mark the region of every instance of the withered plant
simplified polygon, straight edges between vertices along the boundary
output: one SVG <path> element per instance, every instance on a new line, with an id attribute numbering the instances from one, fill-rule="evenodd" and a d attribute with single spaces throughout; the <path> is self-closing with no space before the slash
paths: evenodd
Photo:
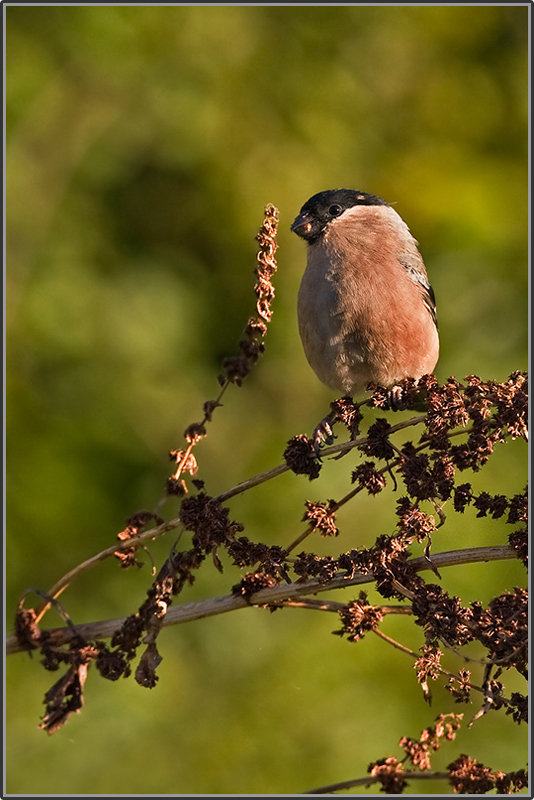
<path id="1" fill-rule="evenodd" d="M 500 383 L 470 375 L 461 381 L 451 377 L 441 386 L 433 375 L 402 382 L 402 397 L 407 408 L 418 411 L 413 417 L 396 423 L 385 387 L 372 386 L 369 398 L 357 403 L 345 396 L 332 403 L 327 419 L 329 427 L 347 428 L 346 441 L 318 447 L 316 439 L 298 433 L 286 445 L 283 464 L 212 497 L 204 483 L 194 450 L 207 433 L 224 395 L 232 384 L 240 386 L 261 354 L 272 309 L 278 211 L 269 204 L 258 236 L 256 313 L 245 326 L 237 355 L 223 360 L 217 397 L 204 403 L 202 419 L 186 427 L 183 446 L 171 452 L 173 471 L 166 484 L 166 495 L 182 498 L 178 518 L 166 520 L 157 512 L 140 511 L 131 516 L 113 545 L 74 568 L 43 595 L 40 607 L 26 607 L 27 596 L 20 601 L 13 635 L 7 641 L 8 652 L 40 650 L 42 666 L 51 671 L 64 670 L 61 678 L 45 694 L 46 712 L 39 727 L 53 735 L 83 703 L 84 686 L 91 663 L 102 677 L 113 681 L 131 674 L 142 687 L 154 687 L 162 657 L 156 640 L 162 627 L 253 606 L 270 610 L 299 606 L 336 615 L 335 633 L 354 643 L 371 633 L 404 652 L 428 703 L 432 699 L 431 683 L 443 679 L 454 703 L 477 705 L 471 724 L 487 712 L 509 714 L 518 725 L 527 721 L 527 700 L 521 693 L 508 693 L 503 678 L 513 670 L 527 678 L 527 591 L 515 586 L 484 604 L 476 601 L 467 606 L 446 590 L 440 571 L 446 566 L 519 558 L 527 566 L 527 489 L 520 486 L 513 496 L 476 491 L 468 478 L 482 469 L 497 448 L 527 436 L 527 374 L 518 371 Z M 401 738 L 402 757 L 381 757 L 370 765 L 367 776 L 309 791 L 318 795 L 375 784 L 385 793 L 399 794 L 415 779 L 440 778 L 457 793 L 514 793 L 528 786 L 525 768 L 507 774 L 491 769 L 462 753 L 442 772 L 432 771 L 431 758 L 444 741 L 453 741 L 465 715 L 444 712 L 417 739 Z M 365 458 L 351 473 L 353 489 L 338 499 L 305 502 L 303 531 L 292 541 L 283 541 L 287 531 L 280 527 L 280 544 L 266 544 L 244 534 L 244 525 L 232 519 L 228 500 L 288 471 L 317 482 L 332 458 L 339 458 L 353 450 L 361 451 Z M 74 625 L 56 599 L 79 575 L 113 556 L 123 569 L 138 565 L 140 550 L 157 537 L 176 530 L 183 532 L 147 590 L 146 601 L 125 620 Z M 319 556 L 312 551 L 315 537 L 338 537 L 337 511 L 363 493 L 379 495 L 389 483 L 398 497 L 392 535 L 380 534 L 372 547 L 351 549 L 338 555 Z M 479 518 L 504 518 L 511 527 L 507 542 L 435 553 L 431 545 L 447 526 L 447 516 L 469 512 L 469 525 Z M 193 583 L 199 570 L 222 569 L 222 552 L 235 569 L 228 583 L 228 596 L 185 605 L 175 604 L 183 588 Z M 421 630 L 421 647 L 417 653 L 380 631 L 383 618 L 392 614 L 409 615 Z M 321 592 L 367 584 L 373 586 L 385 603 L 372 604 L 364 590 L 344 602 L 319 599 Z M 58 607 L 68 623 L 63 629 L 43 629 L 42 620 L 51 605 Z M 445 650 L 458 655 L 459 670 L 447 671 L 441 663 Z M 476 641 L 484 655 L 476 660 L 465 654 L 465 646 Z M 394 435 L 413 428 L 414 438 L 399 446 Z M 384 414 L 361 431 L 371 407 Z"/>

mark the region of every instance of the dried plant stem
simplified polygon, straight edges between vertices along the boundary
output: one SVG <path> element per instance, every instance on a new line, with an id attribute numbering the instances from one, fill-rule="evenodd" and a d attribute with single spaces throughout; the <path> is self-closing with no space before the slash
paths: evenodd
<path id="1" fill-rule="evenodd" d="M 123 542 L 117 543 L 95 555 L 75 567 L 59 579 L 46 593 L 49 597 L 56 598 L 77 578 L 117 552 L 140 546 L 180 526 L 180 519 L 176 518 L 135 535 Z M 224 502 L 261 484 L 273 479 L 286 472 L 290 469 L 286 464 L 281 464 L 241 483 L 218 495 L 216 499 L 220 502 Z M 364 438 L 327 447 L 321 455 L 325 457 L 348 451 L 364 443 L 368 440 Z M 418 416 L 401 422 L 391 428 L 392 433 L 418 424 L 424 420 L 425 416 Z M 37 622 L 39 622 L 50 607 L 49 603 L 44 603 L 37 609 Z M 180 472 L 193 448 L 191 443 L 180 460 Z M 311 532 L 311 528 L 305 532 L 289 546 L 288 552 L 292 549 Z M 339 506 L 346 502 L 362 488 L 358 487 L 339 502 Z M 220 401 L 229 383 L 225 383 L 218 396 L 216 402 Z"/>
<path id="2" fill-rule="evenodd" d="M 290 470 L 290 469 L 285 463 L 269 470 L 241 483 L 217 496 L 218 501 L 223 502 L 256 486 L 268 481 Z M 362 438 L 345 442 L 325 448 L 321 453 L 321 458 L 324 458 L 348 452 L 353 449 L 368 443 L 368 438 Z M 425 420 L 425 416 L 417 416 L 404 421 L 392 427 L 390 432 L 394 433 L 400 430 L 417 425 Z M 350 493 L 351 498 L 358 491 L 354 491 Z M 343 502 L 347 502 L 344 497 Z M 462 430 L 460 433 L 467 432 Z"/>
<path id="3" fill-rule="evenodd" d="M 338 501 L 331 504 L 329 508 L 329 512 L 335 512 L 366 488 L 364 486 L 358 485 Z M 332 452 L 347 452 L 353 447 L 360 446 L 368 441 L 367 439 L 355 440 L 331 447 L 324 451 L 324 455 L 334 454 Z M 292 551 L 299 545 L 316 529 L 312 523 L 285 549 L 288 553 Z M 405 423 L 401 423 L 391 428 L 390 433 L 394 432 L 410 425 L 416 425 L 425 419 L 424 415 L 423 417 L 415 417 L 409 420 Z M 387 464 L 376 472 L 381 475 L 391 472 L 392 468 L 397 466 L 401 463 L 403 456 L 401 455 L 397 459 Z M 460 435 L 469 433 L 471 429 L 467 428 L 458 431 L 454 431 L 448 434 L 449 438 Z M 428 443 L 424 443 L 415 449 L 415 453 L 428 448 Z"/>
<path id="4" fill-rule="evenodd" d="M 375 783 L 380 783 L 379 779 L 373 776 L 341 782 L 318 788 L 304 792 L 304 794 L 329 794 L 359 786 L 369 786 Z M 403 772 L 401 777 L 407 780 L 438 780 L 449 779 L 450 776 L 448 772 Z"/>
<path id="5" fill-rule="evenodd" d="M 163 621 L 163 626 L 167 626 L 187 622 L 252 606 L 268 606 L 289 600 L 330 590 L 371 583 L 374 579 L 372 574 L 357 574 L 351 577 L 343 575 L 337 576 L 326 582 L 315 579 L 299 583 L 283 584 L 260 590 L 248 599 L 239 595 L 230 595 L 173 607 L 169 609 Z M 433 555 L 432 560 L 434 565 L 439 568 L 463 564 L 512 559 L 517 557 L 514 549 L 507 545 L 497 545 L 446 552 Z M 108 638 L 122 626 L 124 618 L 78 625 L 74 628 L 85 639 Z M 71 642 L 74 635 L 70 628 L 61 628 L 47 631 L 54 645 Z M 6 654 L 12 654 L 23 650 L 15 636 L 11 635 L 6 640 Z M 430 569 L 428 561 L 423 557 L 418 557 L 407 562 L 418 571 Z"/>
<path id="6" fill-rule="evenodd" d="M 117 543 L 90 558 L 78 565 L 60 578 L 46 594 L 55 599 L 66 589 L 71 582 L 103 561 L 117 552 L 133 546 L 139 546 L 148 541 L 151 541 L 167 532 L 176 528 L 180 525 L 180 520 L 177 518 L 147 531 L 141 533 L 124 542 Z M 36 623 L 40 620 L 51 604 L 47 603 L 37 609 L 37 614 Z"/>
<path id="7" fill-rule="evenodd" d="M 238 484 L 225 492 L 218 495 L 216 499 L 220 502 L 224 502 L 229 499 L 245 492 L 282 474 L 289 471 L 289 468 L 285 463 L 257 475 Z"/>
<path id="8" fill-rule="evenodd" d="M 313 598 L 298 599 L 300 600 L 290 599 L 281 601 L 276 604 L 282 607 L 305 608 L 316 610 L 328 611 L 338 613 L 342 611 L 346 608 L 346 603 L 328 600 L 321 600 Z M 413 615 L 412 607 L 395 605 L 396 606 L 376 606 L 375 609 L 383 615 Z"/>
<path id="9" fill-rule="evenodd" d="M 371 632 L 395 648 L 417 660 L 420 658 L 420 654 L 403 645 L 385 634 L 381 631 L 375 629 Z M 453 679 L 457 679 L 457 674 L 451 672 L 440 665 L 435 665 L 441 674 Z M 466 682 L 466 686 L 486 696 L 487 693 L 484 688 L 475 684 L 470 682 Z M 509 701 L 502 694 L 499 699 L 505 704 L 509 705 Z M 486 664 L 493 663 L 488 661 L 487 660 Z"/>
<path id="10" fill-rule="evenodd" d="M 371 632 L 395 648 L 416 659 L 420 658 L 420 652 L 419 654 L 407 647 L 398 642 L 377 629 L 375 629 Z"/>

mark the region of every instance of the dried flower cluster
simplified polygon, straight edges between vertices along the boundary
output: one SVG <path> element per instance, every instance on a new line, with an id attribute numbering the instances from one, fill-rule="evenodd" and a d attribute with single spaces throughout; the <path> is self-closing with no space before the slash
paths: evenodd
<path id="1" fill-rule="evenodd" d="M 206 423 L 211 422 L 214 410 L 221 405 L 221 397 L 230 383 L 240 386 L 265 349 L 264 338 L 273 313 L 271 306 L 275 293 L 271 279 L 277 269 L 275 254 L 278 247 L 276 240 L 278 225 L 278 210 L 269 203 L 265 209 L 265 218 L 256 238 L 259 244 L 257 258 L 255 291 L 257 316 L 249 318 L 238 344 L 240 354 L 223 359 L 223 371 L 218 377 L 218 382 L 222 388 L 217 399 L 206 401 L 203 406 L 204 416 L 201 422 L 192 423 L 184 432 L 184 437 L 190 446 L 185 450 L 171 451 L 170 458 L 178 464 L 176 471 L 167 481 L 167 494 L 181 497 L 188 492 L 187 484 L 182 475 L 187 472 L 193 477 L 198 470 L 198 465 L 190 450 L 207 434 Z"/>
<path id="2" fill-rule="evenodd" d="M 318 477 L 320 473 L 321 465 L 316 453 L 313 440 L 303 434 L 299 434 L 289 441 L 286 449 L 284 452 L 284 459 L 291 470 L 297 475 L 301 474 L 308 475 L 310 481 Z"/>
<path id="3" fill-rule="evenodd" d="M 349 641 L 355 642 L 362 638 L 369 631 L 376 630 L 383 619 L 384 615 L 382 611 L 379 607 L 369 604 L 367 594 L 362 591 L 359 595 L 359 599 L 348 602 L 340 613 L 340 615 L 343 625 L 342 629 L 333 633 L 340 635 L 346 634 Z"/>
<path id="4" fill-rule="evenodd" d="M 400 740 L 399 744 L 405 751 L 407 760 L 415 767 L 423 771 L 431 769 L 431 754 L 439 749 L 441 745 L 441 738 L 451 742 L 456 736 L 456 731 L 460 728 L 463 714 L 445 714 L 438 717 L 435 725 L 424 730 L 417 741 L 405 736 Z"/>
<path id="5" fill-rule="evenodd" d="M 528 775 L 525 769 L 509 773 L 495 772 L 486 767 L 475 759 L 463 754 L 447 766 L 447 772 L 431 773 L 431 755 L 439 749 L 444 741 L 453 741 L 462 722 L 463 715 L 443 714 L 436 719 L 436 724 L 422 731 L 418 741 L 404 736 L 399 743 L 406 755 L 402 761 L 393 756 L 378 760 L 370 764 L 367 770 L 372 779 L 365 782 L 368 787 L 372 783 L 379 783 L 381 791 L 388 794 L 402 794 L 411 781 L 423 777 L 446 779 L 455 793 L 470 794 L 484 794 L 493 790 L 500 794 L 517 793 L 528 786 Z M 343 789 L 364 782 L 360 780 L 345 782 Z M 319 791 L 323 793 L 335 787 L 325 787 Z"/>
<path id="6" fill-rule="evenodd" d="M 319 531 L 322 536 L 336 536 L 340 533 L 335 523 L 335 517 L 336 503 L 331 500 L 326 503 L 318 502 L 314 503 L 306 501 L 306 511 L 301 521 L 309 521 L 312 528 Z"/>
<path id="7" fill-rule="evenodd" d="M 153 520 L 158 524 L 163 523 L 163 519 L 157 515 L 146 511 L 142 511 L 137 513 L 127 520 L 127 525 L 125 529 L 117 534 L 118 541 L 124 542 L 129 540 L 140 532 L 145 529 L 146 525 Z M 123 549 L 116 551 L 114 555 L 120 561 L 123 568 L 127 568 L 133 566 L 141 567 L 143 565 L 136 559 L 136 546 L 131 548 Z"/>
<path id="8" fill-rule="evenodd" d="M 396 758 L 392 756 L 382 759 L 380 759 L 369 765 L 368 771 L 374 781 L 380 783 L 381 791 L 388 794 L 401 794 L 408 785 L 402 763 Z"/>
<path id="9" fill-rule="evenodd" d="M 509 794 L 518 792 L 528 787 L 528 773 L 523 769 L 509 773 L 495 772 L 469 756 L 463 754 L 448 766 L 451 784 L 455 793 L 470 794 L 483 794 L 495 789 L 498 794 Z"/>
<path id="10" fill-rule="evenodd" d="M 259 251 L 257 255 L 256 282 L 254 289 L 257 297 L 256 308 L 258 317 L 249 319 L 243 335 L 238 344 L 242 354 L 227 358 L 223 362 L 223 372 L 218 379 L 222 387 L 228 382 L 240 384 L 249 373 L 252 366 L 264 351 L 264 337 L 273 312 L 271 306 L 275 293 L 271 280 L 277 268 L 274 255 L 278 247 L 276 240 L 278 224 L 278 211 L 273 205 L 267 205 L 265 209 L 265 218 L 262 226 L 256 238 L 259 243 Z"/>

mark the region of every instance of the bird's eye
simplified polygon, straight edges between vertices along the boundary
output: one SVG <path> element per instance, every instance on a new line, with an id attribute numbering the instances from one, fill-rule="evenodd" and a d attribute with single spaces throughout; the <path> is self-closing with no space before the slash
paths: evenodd
<path id="1" fill-rule="evenodd" d="M 329 214 L 333 217 L 339 216 L 342 212 L 342 208 L 339 204 L 335 204 L 329 207 Z"/>

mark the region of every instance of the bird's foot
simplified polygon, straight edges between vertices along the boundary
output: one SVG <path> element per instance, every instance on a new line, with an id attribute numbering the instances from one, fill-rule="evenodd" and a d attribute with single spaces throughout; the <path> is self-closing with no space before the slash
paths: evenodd
<path id="1" fill-rule="evenodd" d="M 394 385 L 388 389 L 387 398 L 391 408 L 393 411 L 404 410 L 408 407 L 409 401 L 403 389 L 400 385 Z"/>
<path id="2" fill-rule="evenodd" d="M 330 416 L 326 416 L 316 427 L 313 434 L 313 444 L 314 450 L 317 456 L 319 455 L 321 447 L 325 445 L 333 445 L 335 437 L 332 428 L 332 420 Z"/>
<path id="3" fill-rule="evenodd" d="M 428 405 L 424 388 L 419 388 L 416 382 L 413 386 L 408 386 L 394 385 L 387 390 L 387 399 L 392 410 L 399 411 L 410 409 L 416 411 L 428 411 Z"/>

